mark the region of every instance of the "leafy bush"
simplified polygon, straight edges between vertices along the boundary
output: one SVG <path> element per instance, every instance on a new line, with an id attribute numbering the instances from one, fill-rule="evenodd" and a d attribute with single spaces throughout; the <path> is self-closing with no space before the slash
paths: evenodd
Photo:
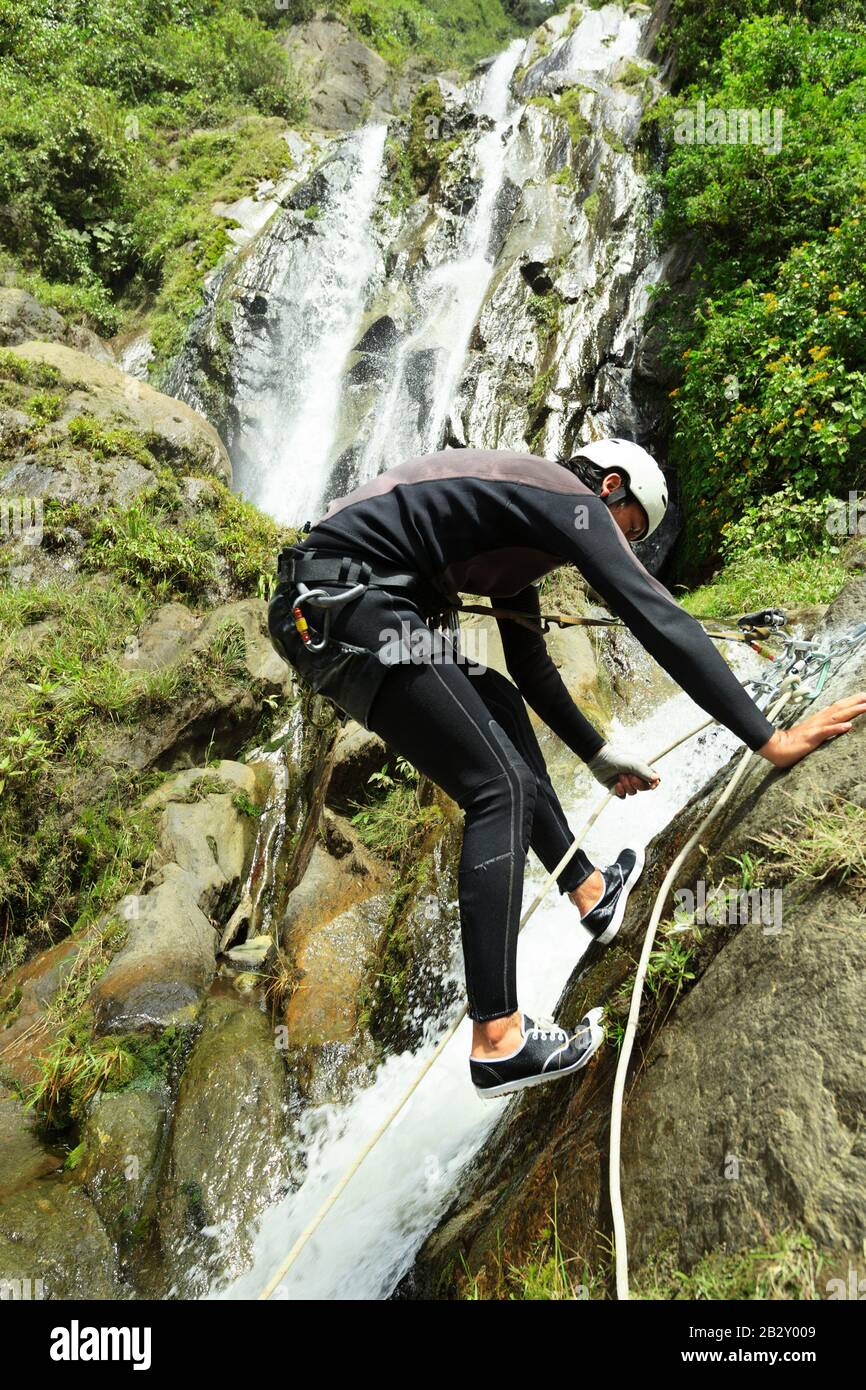
<path id="1" fill-rule="evenodd" d="M 760 293 L 750 280 L 731 294 L 706 301 L 694 317 L 700 338 L 682 353 L 683 382 L 670 393 L 674 403 L 672 450 L 690 520 L 685 559 L 698 565 L 716 553 L 727 528 L 757 502 L 776 510 L 786 491 L 801 501 L 844 493 L 866 484 L 866 330 L 863 213 L 858 212 L 830 230 L 827 239 L 798 246 L 780 269 L 774 290 Z"/>
<path id="2" fill-rule="evenodd" d="M 681 4 L 684 44 L 700 33 L 707 81 L 657 105 L 646 127 L 659 135 L 663 163 L 655 179 L 665 203 L 655 229 L 660 242 L 686 241 L 698 255 L 687 294 L 660 293 L 651 312 L 665 329 L 669 365 L 675 368 L 668 415 L 669 461 L 679 470 L 687 532 L 678 561 L 682 578 L 700 577 L 720 554 L 730 556 L 734 536 L 745 542 L 750 518 L 774 515 L 785 538 L 791 516 L 866 482 L 866 356 L 864 219 L 866 184 L 866 24 L 826 27 L 786 17 L 786 5 L 737 4 L 735 14 L 749 13 L 719 44 L 711 43 L 693 7 Z M 761 143 L 679 143 L 672 137 L 678 117 L 701 98 L 708 109 L 782 111 L 782 145 L 773 153 Z M 826 553 L 824 539 L 798 532 L 812 554 Z"/>
<path id="3" fill-rule="evenodd" d="M 684 237 L 699 238 L 702 270 L 711 291 L 734 287 L 748 277 L 763 285 L 771 283 L 777 262 L 804 239 L 824 235 L 828 224 L 838 223 L 850 208 L 852 197 L 866 182 L 866 33 L 817 30 L 773 16 L 746 22 L 724 43 L 711 86 L 691 90 L 657 104 L 647 127 L 659 129 L 665 142 L 666 166 L 658 181 L 666 202 L 657 230 L 666 241 Z M 692 109 L 700 98 L 708 109 L 781 111 L 781 148 L 770 153 L 762 143 L 676 143 L 676 116 L 685 108 Z"/>
<path id="4" fill-rule="evenodd" d="M 168 5 L 167 0 L 90 0 L 72 7 L 45 0 L 9 0 L 0 13 L 0 238 L 11 259 L 5 262 L 36 295 L 109 334 L 119 328 L 118 294 L 131 292 L 140 300 L 168 286 L 174 315 L 190 313 L 198 304 L 202 277 L 226 247 L 226 224 L 209 211 L 214 198 L 237 196 L 290 162 L 284 142 L 278 164 L 250 120 L 258 113 L 294 122 L 303 116 L 304 100 L 287 55 L 270 26 L 281 13 L 261 0 L 227 0 L 218 6 L 199 0 Z M 204 162 L 193 134 L 196 128 L 223 124 L 222 143 Z M 199 181 L 206 162 L 214 179 L 206 190 L 200 180 L 196 199 L 182 177 L 190 164 Z M 267 137 L 273 144 L 278 132 L 268 128 Z M 263 156 L 261 168 L 249 154 Z M 176 147 L 166 156 L 167 138 Z"/>

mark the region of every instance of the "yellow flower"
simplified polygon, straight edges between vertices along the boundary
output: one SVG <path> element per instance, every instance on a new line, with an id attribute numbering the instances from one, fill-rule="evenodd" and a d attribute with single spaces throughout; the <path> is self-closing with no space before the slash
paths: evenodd
<path id="1" fill-rule="evenodd" d="M 673 398 L 678 396 L 679 392 L 679 388 L 675 388 L 669 392 L 669 398 Z"/>
<path id="2" fill-rule="evenodd" d="M 812 427 L 813 431 L 818 431 L 822 428 L 823 422 L 820 420 L 814 420 Z"/>
<path id="3" fill-rule="evenodd" d="M 802 417 L 806 412 L 806 407 L 802 407 L 798 409 L 794 412 L 796 417 Z"/>

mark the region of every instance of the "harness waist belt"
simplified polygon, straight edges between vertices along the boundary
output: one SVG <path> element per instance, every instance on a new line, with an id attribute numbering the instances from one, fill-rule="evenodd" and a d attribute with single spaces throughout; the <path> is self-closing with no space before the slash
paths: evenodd
<path id="1" fill-rule="evenodd" d="M 448 606 L 448 600 L 420 575 L 415 573 L 373 571 L 368 562 L 348 555 L 341 556 L 318 553 L 314 550 L 300 547 L 287 547 L 280 553 L 278 565 L 278 579 L 280 583 L 294 584 L 300 582 L 310 586 L 327 583 L 353 585 L 361 583 L 371 587 L 405 592 L 416 599 L 432 613 L 438 613 Z"/>

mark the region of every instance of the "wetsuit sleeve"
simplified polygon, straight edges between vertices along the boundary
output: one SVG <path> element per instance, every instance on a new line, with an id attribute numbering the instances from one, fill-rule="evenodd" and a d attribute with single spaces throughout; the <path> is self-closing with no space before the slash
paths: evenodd
<path id="1" fill-rule="evenodd" d="M 518 611 L 539 620 L 538 632 L 534 632 L 521 623 L 506 619 L 497 619 L 508 671 L 527 703 L 559 738 L 586 762 L 601 748 L 605 740 L 581 712 L 570 695 L 547 649 L 540 623 L 540 605 L 538 591 L 531 584 L 514 596 L 491 598 L 492 606 Z"/>
<path id="2" fill-rule="evenodd" d="M 590 584 L 658 662 L 700 707 L 738 736 L 754 751 L 763 746 L 776 730 L 740 684 L 699 623 L 689 615 L 635 557 L 602 500 L 592 495 L 578 499 L 540 489 L 538 501 L 524 500 L 530 509 L 539 508 L 533 524 L 556 532 L 557 550 L 572 560 Z"/>

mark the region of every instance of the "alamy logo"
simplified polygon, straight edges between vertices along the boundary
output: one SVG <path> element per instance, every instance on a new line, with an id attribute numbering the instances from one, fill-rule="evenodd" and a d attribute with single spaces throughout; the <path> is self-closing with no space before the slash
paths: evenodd
<path id="1" fill-rule="evenodd" d="M 80 1326 L 78 1320 L 72 1320 L 68 1327 L 55 1327 L 51 1333 L 50 1358 L 55 1361 L 123 1361 L 132 1362 L 134 1370 L 148 1370 L 151 1364 L 151 1327 L 106 1327 Z"/>
<path id="2" fill-rule="evenodd" d="M 674 118 L 674 141 L 678 144 L 707 144 L 711 145 L 750 144 L 762 146 L 766 153 L 778 154 L 782 146 L 782 128 L 784 112 L 781 108 L 768 109 L 746 108 L 708 108 L 701 98 L 693 108 L 684 108 L 676 112 Z"/>
<path id="3" fill-rule="evenodd" d="M 763 888 L 732 890 L 720 885 L 708 889 L 704 880 L 697 880 L 695 891 L 690 888 L 678 888 L 673 891 L 676 904 L 674 920 L 678 926 L 687 926 L 694 923 L 710 925 L 743 925 L 750 922 L 762 924 L 764 935 L 778 935 L 782 930 L 783 911 L 782 890 Z"/>
<path id="4" fill-rule="evenodd" d="M 487 635 L 483 628 L 468 628 L 462 631 L 458 640 L 453 640 L 440 631 L 414 627 L 404 620 L 399 628 L 383 628 L 379 634 L 378 658 L 384 665 L 442 665 L 455 664 L 465 666 L 470 674 L 478 674 L 484 670 L 486 663 Z"/>
<path id="5" fill-rule="evenodd" d="M 44 1280 L 40 1279 L 0 1277 L 0 1301 L 22 1301 L 43 1300 L 45 1296 Z"/>
<path id="6" fill-rule="evenodd" d="M 43 536 L 43 503 L 41 497 L 26 498 L 0 499 L 0 540 L 12 539 L 27 545 L 37 546 L 41 543 Z"/>

